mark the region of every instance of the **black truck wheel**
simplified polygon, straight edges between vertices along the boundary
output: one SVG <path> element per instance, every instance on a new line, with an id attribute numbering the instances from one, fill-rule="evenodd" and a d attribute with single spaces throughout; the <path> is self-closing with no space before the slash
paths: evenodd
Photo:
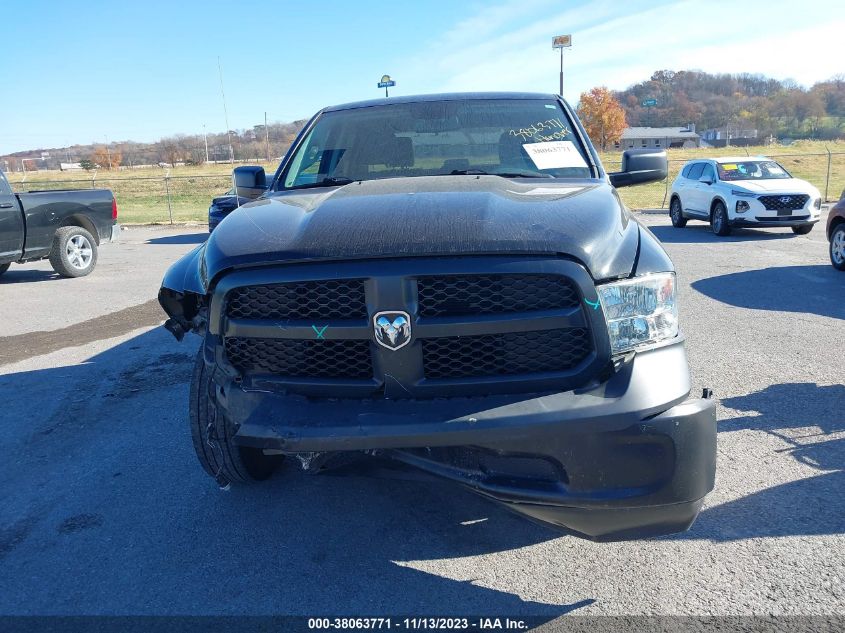
<path id="1" fill-rule="evenodd" d="M 214 386 L 208 373 L 200 350 L 197 356 L 192 377 L 190 393 L 189 422 L 194 449 L 202 467 L 224 489 L 232 483 L 240 484 L 268 479 L 283 461 L 284 455 L 266 455 L 259 449 L 235 446 L 231 441 L 235 431 L 216 403 Z"/>
<path id="2" fill-rule="evenodd" d="M 85 276 L 91 273 L 96 265 L 98 254 L 96 242 L 92 235 L 83 228 L 75 226 L 66 226 L 58 229 L 55 234 L 49 258 L 52 267 L 60 276 L 73 278 Z"/>
<path id="3" fill-rule="evenodd" d="M 7 264 L 0 264 L 0 275 L 1 275 L 6 272 L 9 268 L 11 264 L 9 263 L 5 263 Z"/>

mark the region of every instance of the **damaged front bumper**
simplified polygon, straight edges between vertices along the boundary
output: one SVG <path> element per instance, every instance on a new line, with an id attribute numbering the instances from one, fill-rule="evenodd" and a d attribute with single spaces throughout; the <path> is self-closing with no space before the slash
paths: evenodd
<path id="1" fill-rule="evenodd" d="M 638 538 L 683 531 L 692 524 L 714 482 L 716 450 L 715 403 L 710 399 L 687 399 L 690 389 L 687 359 L 682 341 L 671 345 L 631 355 L 606 382 L 563 393 L 421 400 L 317 400 L 298 395 L 252 390 L 217 371 L 217 401 L 237 431 L 232 441 L 240 445 L 293 454 L 358 451 L 384 455 L 463 484 L 521 514 L 595 540 Z"/>

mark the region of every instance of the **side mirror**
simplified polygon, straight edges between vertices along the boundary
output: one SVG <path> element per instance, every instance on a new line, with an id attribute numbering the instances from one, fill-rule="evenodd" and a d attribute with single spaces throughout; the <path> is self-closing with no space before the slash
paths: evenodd
<path id="1" fill-rule="evenodd" d="M 645 149 L 630 149 L 623 152 L 622 165 L 622 171 L 608 174 L 611 184 L 616 188 L 654 182 L 664 180 L 668 175 L 668 161 L 665 150 Z"/>
<path id="2" fill-rule="evenodd" d="M 710 185 L 714 184 L 714 180 L 709 177 L 702 177 L 700 180 L 703 184 Z"/>
<path id="3" fill-rule="evenodd" d="M 255 200 L 267 190 L 266 175 L 263 167 L 257 166 L 243 166 L 233 169 L 233 175 L 234 185 L 237 196 Z"/>

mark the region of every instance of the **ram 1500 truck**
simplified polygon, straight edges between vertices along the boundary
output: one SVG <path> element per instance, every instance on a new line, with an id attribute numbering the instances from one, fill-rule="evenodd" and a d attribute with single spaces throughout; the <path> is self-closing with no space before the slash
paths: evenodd
<path id="1" fill-rule="evenodd" d="M 117 205 L 112 192 L 104 189 L 78 190 L 36 191 L 14 194 L 4 174 L 0 170 L 0 275 L 6 272 L 12 263 L 23 263 L 48 258 L 55 272 L 64 277 L 80 277 L 90 274 L 96 266 L 99 243 L 117 239 L 120 228 L 117 222 Z"/>
<path id="2" fill-rule="evenodd" d="M 690 398 L 690 373 L 678 319 L 676 279 L 672 264 L 656 238 L 625 207 L 613 188 L 664 179 L 668 170 L 665 151 L 625 151 L 622 171 L 607 174 L 570 105 L 555 95 L 494 93 L 392 98 L 323 108 L 304 128 L 270 180 L 258 166 L 235 169 L 237 193 L 254 200 L 224 218 L 207 241 L 168 269 L 158 298 L 169 317 L 165 325 L 179 339 L 190 330 L 202 336 L 190 392 L 190 428 L 200 465 L 220 486 L 266 479 L 287 456 L 309 469 L 326 468 L 356 452 L 394 459 L 455 481 L 528 517 L 597 540 L 636 538 L 685 530 L 692 524 L 714 482 L 716 446 L 715 406 L 706 389 L 703 398 Z"/>

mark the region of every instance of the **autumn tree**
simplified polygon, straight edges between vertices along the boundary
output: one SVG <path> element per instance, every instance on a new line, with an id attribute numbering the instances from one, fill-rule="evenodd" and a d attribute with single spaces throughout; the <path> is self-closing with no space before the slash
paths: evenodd
<path id="1" fill-rule="evenodd" d="M 97 146 L 92 153 L 91 160 L 103 169 L 110 169 L 117 168 L 122 160 L 122 156 L 120 150 L 104 147 L 106 146 Z"/>
<path id="2" fill-rule="evenodd" d="M 602 151 L 606 150 L 608 145 L 619 141 L 627 124 L 624 110 L 620 104 L 606 87 L 595 87 L 588 92 L 581 94 L 578 110 L 579 116 L 587 132 L 594 144 L 598 145 Z"/>

